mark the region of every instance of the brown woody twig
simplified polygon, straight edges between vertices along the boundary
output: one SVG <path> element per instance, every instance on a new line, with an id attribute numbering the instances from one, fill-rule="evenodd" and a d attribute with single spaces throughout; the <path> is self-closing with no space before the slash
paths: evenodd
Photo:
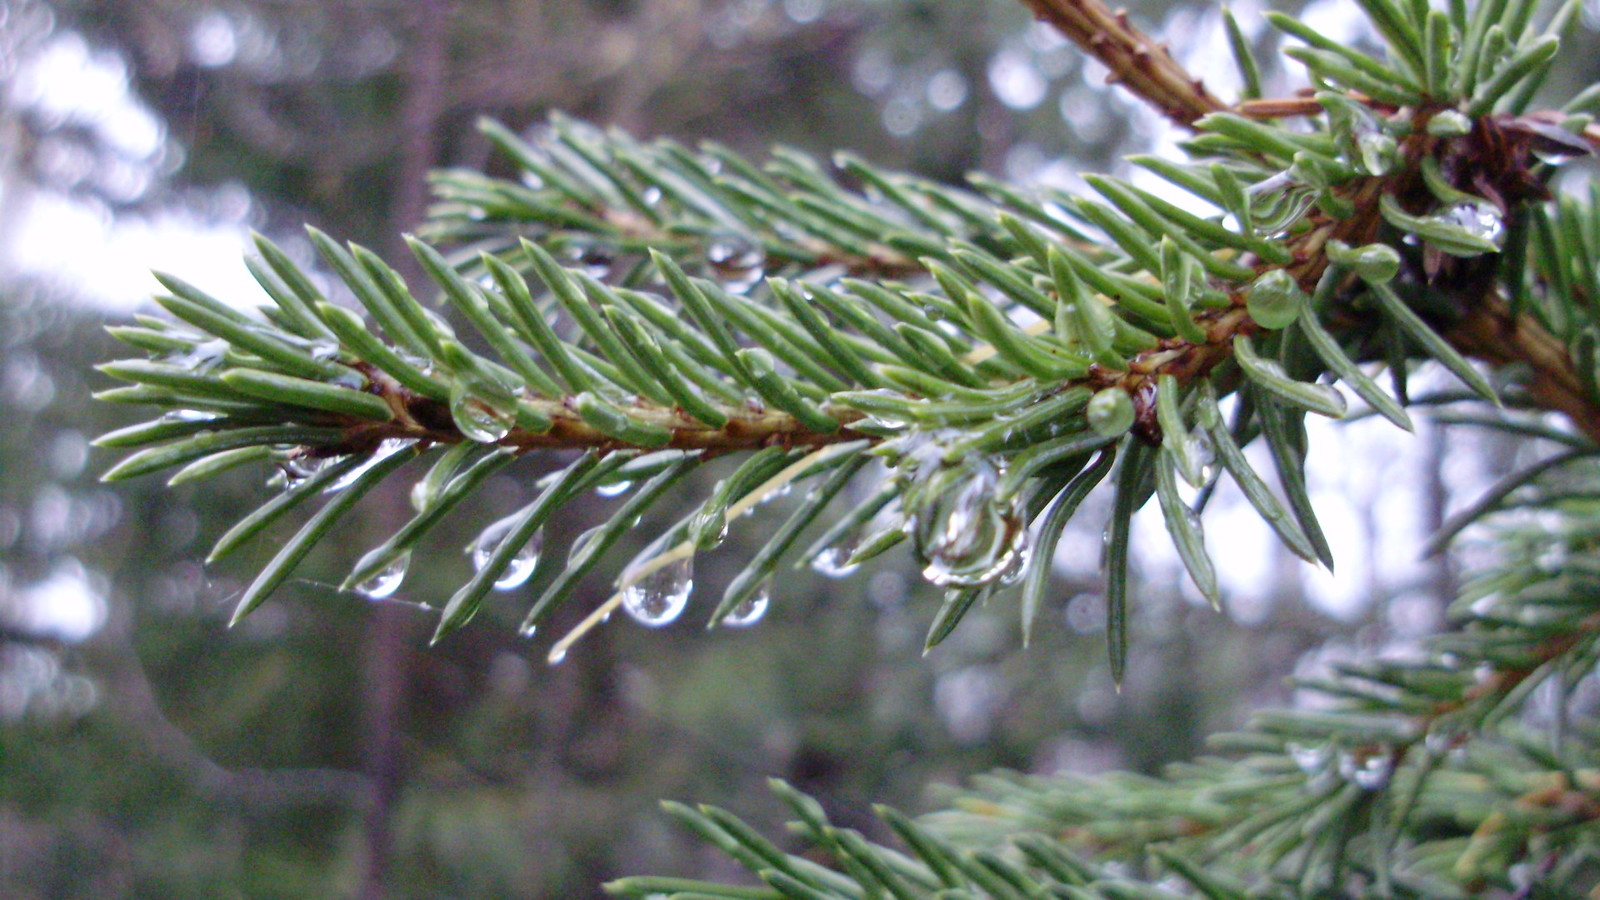
<path id="1" fill-rule="evenodd" d="M 1164 43 L 1155 42 L 1130 25 L 1125 10 L 1112 11 L 1097 0 L 1022 0 L 1039 19 L 1050 24 L 1106 66 L 1111 72 L 1108 81 L 1121 84 L 1181 127 L 1190 128 L 1204 115 L 1228 108 L 1207 90 L 1203 82 L 1189 73 L 1172 57 Z"/>

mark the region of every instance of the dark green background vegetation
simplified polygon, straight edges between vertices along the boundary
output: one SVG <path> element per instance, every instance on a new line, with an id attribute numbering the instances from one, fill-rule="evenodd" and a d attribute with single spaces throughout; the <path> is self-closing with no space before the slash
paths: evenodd
<path id="1" fill-rule="evenodd" d="M 431 650 L 432 615 L 412 605 L 449 595 L 457 571 L 417 566 L 393 603 L 367 603 L 308 576 L 234 629 L 224 627 L 254 556 L 209 570 L 200 563 L 211 540 L 268 491 L 261 471 L 172 491 L 153 479 L 106 489 L 94 481 L 111 456 L 86 450 L 88 437 L 134 420 L 128 410 L 87 402 L 104 381 L 90 366 L 115 355 L 100 313 L 41 279 L 11 277 L 0 286 L 0 892 L 18 899 L 78 897 L 567 897 L 597 895 L 600 881 L 636 871 L 726 875 L 720 864 L 654 810 L 662 796 L 717 802 L 776 834 L 783 814 L 761 785 L 774 774 L 821 798 L 837 821 L 877 833 L 870 802 L 919 809 L 926 785 L 1001 766 L 1034 771 L 1154 768 L 1195 753 L 1200 737 L 1280 693 L 1276 679 L 1326 634 L 1372 623 L 1326 621 L 1300 603 L 1292 572 L 1265 618 L 1241 624 L 1185 601 L 1168 582 L 1148 584 L 1125 692 L 1112 694 L 1092 606 L 1093 572 L 1062 573 L 1057 605 L 1024 653 L 1009 605 L 979 611 L 927 660 L 920 639 L 933 607 L 904 558 L 837 582 L 806 571 L 785 579 L 771 614 L 756 629 L 703 632 L 692 617 L 659 632 L 620 622 L 591 636 L 559 667 L 542 664 L 544 643 L 517 638 L 512 602 Z M 953 180 L 969 169 L 1025 177 L 1055 158 L 1101 169 L 1139 130 L 1127 107 L 1103 92 L 1088 94 L 1075 51 L 1043 38 L 1016 3 L 537 0 L 0 2 L 14 61 L 72 30 L 126 65 L 133 91 L 167 126 L 160 180 L 133 198 L 101 189 L 92 174 L 64 182 L 54 154 L 75 148 L 109 165 L 91 130 L 52 120 L 13 98 L 0 112 L 7 136 L 0 232 L 20 219 L 15 202 L 29 189 L 64 191 L 122 218 L 212 202 L 220 185 L 247 189 L 253 226 L 296 248 L 302 221 L 387 252 L 425 214 L 425 171 L 438 165 L 497 166 L 472 122 L 487 114 L 520 129 L 555 109 L 648 136 L 711 137 L 749 154 L 780 141 L 820 154 L 842 146 L 880 163 Z M 105 623 L 86 641 L 67 643 L 27 626 L 27 588 L 80 563 L 105 605 Z M 1031 66 L 1047 94 L 1029 109 L 1009 109 L 991 88 L 990 66 L 1004 53 Z M 474 511 L 480 525 L 520 505 L 537 470 L 529 463 L 488 492 L 502 507 Z M 736 533 L 726 548 L 702 561 L 696 578 L 720 585 L 757 542 Z M 351 559 L 388 533 L 354 518 L 329 552 Z M 232 28 L 234 56 L 206 59 L 195 35 L 218 15 Z M 936 74 L 958 73 L 967 96 L 947 112 L 926 99 Z M 378 495 L 361 512 L 378 520 L 407 498 Z M 472 537 L 465 526 L 440 542 L 444 562 Z M 574 534 L 590 521 L 577 509 L 559 525 Z M 592 607 L 607 589 L 596 582 L 574 608 Z M 1450 577 L 1442 568 L 1427 595 L 1437 604 Z"/>

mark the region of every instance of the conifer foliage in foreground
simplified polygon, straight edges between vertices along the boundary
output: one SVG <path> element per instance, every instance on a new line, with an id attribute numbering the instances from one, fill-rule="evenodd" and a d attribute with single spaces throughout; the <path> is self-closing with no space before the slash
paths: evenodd
<path id="1" fill-rule="evenodd" d="M 1500 562 L 1465 589 L 1453 628 L 1413 658 L 1352 665 L 1321 684 L 1319 709 L 1263 713 L 1244 733 L 1218 738 L 1219 757 L 1176 768 L 1161 780 L 989 777 L 921 823 L 881 811 L 904 847 L 891 850 L 829 825 L 815 802 L 776 785 L 829 865 L 788 854 L 719 809 L 667 808 L 758 876 L 761 888 L 636 877 L 609 885 L 618 895 L 740 898 L 1285 896 L 1584 896 L 1600 879 L 1600 734 L 1591 720 L 1530 734 L 1516 724 L 1534 688 L 1584 678 L 1600 654 L 1600 565 L 1592 516 L 1599 405 L 1600 195 L 1551 196 L 1552 167 L 1600 149 L 1600 86 L 1555 109 L 1530 106 L 1581 3 L 1545 10 L 1529 0 L 1358 2 L 1385 48 L 1369 55 L 1270 12 L 1311 84 L 1293 98 L 1259 97 L 1257 66 L 1242 38 L 1234 41 L 1245 96 L 1223 103 L 1122 16 L 1085 0 L 1026 1 L 1186 134 L 1187 161 L 1133 159 L 1171 185 L 1159 193 L 1097 175 L 1085 197 L 976 177 L 962 189 L 886 172 L 842 153 L 832 167 L 789 150 L 757 165 L 716 146 L 639 141 L 557 117 L 529 141 L 485 123 L 518 178 L 444 171 L 428 231 L 410 244 L 427 281 L 410 284 L 373 252 L 311 232 L 320 260 L 358 307 L 336 306 L 284 252 L 263 238 L 249 267 L 275 304 L 252 317 L 170 276 L 158 301 L 168 313 L 111 330 L 146 356 L 100 367 L 125 383 L 100 399 L 157 406 L 159 418 L 102 436 L 100 445 L 131 451 L 105 475 L 110 481 L 171 469 L 176 484 L 242 466 L 277 466 L 285 488 L 219 538 L 210 558 L 225 557 L 300 509 L 314 507 L 242 594 L 235 619 L 258 607 L 376 484 L 409 478 L 413 515 L 354 565 L 345 587 L 372 597 L 395 591 L 418 544 L 503 468 L 530 454 L 550 461 L 531 503 L 481 531 L 460 587 L 441 609 L 437 639 L 466 624 L 495 589 L 531 598 L 522 629 L 530 634 L 588 577 L 612 579 L 615 595 L 548 650 L 553 661 L 618 606 L 650 625 L 684 612 L 695 552 L 715 547 L 746 511 L 792 487 L 790 512 L 716 602 L 710 623 L 751 623 L 767 608 L 773 574 L 807 561 L 844 571 L 905 543 L 946 597 L 929 624 L 930 648 L 988 596 L 1016 597 L 1026 630 L 1045 601 L 1054 544 L 1091 490 L 1112 490 L 1106 590 L 1112 673 L 1120 679 L 1127 654 L 1129 519 L 1153 497 L 1196 588 L 1217 603 L 1221 591 L 1198 509 L 1218 478 L 1230 477 L 1288 548 L 1313 564 L 1333 565 L 1304 482 L 1306 414 L 1343 418 L 1352 399 L 1407 430 L 1415 403 L 1466 405 L 1478 419 L 1558 448 L 1449 522 L 1437 545 L 1494 512 L 1536 510 L 1497 531 Z M 738 467 L 632 561 L 610 559 L 616 542 L 701 463 L 737 455 Z M 596 488 L 626 491 L 610 519 L 565 548 L 542 547 L 542 527 L 571 500 Z M 1407 373 L 1430 359 L 1457 376 L 1460 391 L 1413 398 Z M 1241 449 L 1260 439 L 1274 471 L 1258 472 Z M 870 485 L 865 503 L 837 503 L 851 483 Z"/>

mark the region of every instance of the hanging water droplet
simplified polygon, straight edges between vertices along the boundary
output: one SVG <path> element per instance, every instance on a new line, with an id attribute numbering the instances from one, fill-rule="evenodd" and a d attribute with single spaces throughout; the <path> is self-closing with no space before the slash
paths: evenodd
<path id="1" fill-rule="evenodd" d="M 717 278 L 727 290 L 736 293 L 745 293 L 763 277 L 767 255 L 759 243 L 743 235 L 724 235 L 711 240 L 706 249 L 706 259 Z"/>
<path id="2" fill-rule="evenodd" d="M 649 186 L 642 192 L 641 197 L 646 205 L 652 207 L 656 206 L 660 201 L 663 195 L 661 190 L 657 187 L 653 186 Z"/>
<path id="3" fill-rule="evenodd" d="M 597 486 L 594 491 L 597 496 L 608 498 L 619 496 L 632 488 L 634 482 L 628 481 L 618 481 Z"/>
<path id="4" fill-rule="evenodd" d="M 1398 144 L 1394 137 L 1382 131 L 1376 130 L 1359 134 L 1355 140 L 1362 166 L 1370 175 L 1379 176 L 1386 174 L 1392 169 L 1398 157 Z"/>
<path id="5" fill-rule="evenodd" d="M 1197 465 L 1199 481 L 1192 486 L 1199 488 L 1214 480 L 1219 472 L 1214 445 L 1209 434 L 1204 428 L 1197 425 L 1189 434 L 1190 451 Z"/>
<path id="6" fill-rule="evenodd" d="M 693 587 L 693 557 L 689 556 L 673 562 L 630 585 L 623 592 L 623 607 L 630 616 L 642 624 L 652 627 L 661 627 L 677 619 L 684 610 Z"/>
<path id="7" fill-rule="evenodd" d="M 1430 753 L 1436 756 L 1442 756 L 1457 748 L 1462 738 L 1462 734 L 1454 728 L 1446 726 L 1436 726 L 1427 732 L 1424 738 L 1424 747 Z"/>
<path id="8" fill-rule="evenodd" d="M 1577 158 L 1588 154 L 1580 150 L 1561 144 L 1542 144 L 1535 141 L 1532 146 L 1532 153 L 1534 157 L 1544 164 L 1556 167 L 1563 165 Z"/>
<path id="9" fill-rule="evenodd" d="M 464 437 L 479 443 L 494 443 L 502 439 L 510 432 L 514 419 L 514 409 L 502 410 L 493 409 L 459 383 L 450 390 L 450 409 L 453 420 Z"/>
<path id="10" fill-rule="evenodd" d="M 856 549 L 857 541 L 853 538 L 847 538 L 824 550 L 811 561 L 812 570 L 830 578 L 843 578 L 854 572 L 860 566 L 848 564 Z"/>
<path id="11" fill-rule="evenodd" d="M 278 462 L 274 474 L 267 480 L 267 487 L 275 489 L 292 489 L 314 475 L 330 462 L 330 458 L 316 458 L 305 456 L 295 456 Z"/>
<path id="12" fill-rule="evenodd" d="M 1342 242 L 1335 240 L 1327 244 L 1328 257 L 1335 263 L 1352 267 L 1363 280 L 1371 284 L 1387 283 L 1397 275 L 1401 264 L 1401 259 L 1397 251 L 1386 244 L 1375 243 L 1352 249 Z"/>
<path id="13" fill-rule="evenodd" d="M 771 577 L 763 581 L 752 593 L 733 608 L 721 621 L 722 625 L 733 627 L 747 627 L 756 623 L 764 616 L 770 604 L 771 594 Z"/>
<path id="14" fill-rule="evenodd" d="M 567 657 L 567 648 L 563 646 L 557 646 L 551 650 L 547 658 L 548 665 L 560 665 Z"/>
<path id="15" fill-rule="evenodd" d="M 719 507 L 696 513 L 691 520 L 688 529 L 690 538 L 698 550 L 708 550 L 719 546 L 726 538 L 729 532 L 728 520 L 724 510 Z"/>
<path id="16" fill-rule="evenodd" d="M 537 631 L 537 625 L 534 623 L 525 623 L 518 626 L 517 632 L 520 637 L 527 638 L 531 638 L 535 636 Z"/>
<path id="17" fill-rule="evenodd" d="M 876 428 L 886 432 L 897 432 L 905 430 L 908 426 L 908 422 L 876 413 L 867 415 L 861 424 Z"/>
<path id="18" fill-rule="evenodd" d="M 421 512 L 431 506 L 439 491 L 439 485 L 432 483 L 427 479 L 421 479 L 413 484 L 409 493 L 409 499 L 414 511 Z"/>
<path id="19" fill-rule="evenodd" d="M 925 579 L 940 587 L 969 587 L 989 584 L 1010 570 L 1017 560 L 1026 541 L 1026 531 L 1017 501 L 1000 501 L 994 496 L 1000 470 L 986 460 L 969 465 L 967 477 L 961 487 L 913 515 L 910 524 L 918 554 L 926 563 L 923 573 Z"/>
<path id="20" fill-rule="evenodd" d="M 1447 207 L 1436 216 L 1437 220 L 1459 228 L 1475 237 L 1484 239 L 1499 245 L 1504 235 L 1505 227 L 1504 219 L 1498 209 L 1490 203 L 1478 201 L 1464 201 Z"/>
<path id="21" fill-rule="evenodd" d="M 383 569 L 354 588 L 355 592 L 370 600 L 378 600 L 390 597 L 399 589 L 407 573 L 412 554 L 408 551 L 397 557 Z"/>
<path id="22" fill-rule="evenodd" d="M 1203 429 L 1197 428 L 1192 431 L 1166 435 L 1164 445 L 1171 453 L 1183 485 L 1196 489 L 1202 488 L 1214 473 L 1214 453 L 1209 437 Z"/>
<path id="23" fill-rule="evenodd" d="M 1444 110 L 1432 116 L 1429 120 L 1427 126 L 1427 132 L 1431 135 L 1442 137 L 1454 137 L 1463 136 L 1471 132 L 1472 122 L 1467 116 L 1457 110 Z"/>
<path id="24" fill-rule="evenodd" d="M 1309 746 L 1296 743 L 1289 743 L 1286 748 L 1291 759 L 1304 775 L 1312 776 L 1320 773 L 1331 759 L 1331 753 L 1328 747 L 1324 745 L 1315 745 Z"/>
<path id="25" fill-rule="evenodd" d="M 1086 411 L 1087 421 L 1097 434 L 1107 438 L 1115 438 L 1127 432 L 1134 424 L 1135 412 L 1131 397 L 1126 391 L 1118 387 L 1112 386 L 1099 391 L 1090 399 Z"/>
<path id="26" fill-rule="evenodd" d="M 568 557 L 569 562 L 575 561 L 585 554 L 590 546 L 606 528 L 603 524 L 586 530 L 578 535 L 573 541 L 569 548 Z"/>
<path id="27" fill-rule="evenodd" d="M 397 453 L 407 450 L 417 442 L 413 439 L 390 438 L 382 441 L 367 460 L 344 474 L 323 490 L 323 494 L 332 494 L 344 490 L 381 462 Z"/>
<path id="28" fill-rule="evenodd" d="M 563 254 L 564 260 L 568 265 L 597 280 L 604 280 L 612 273 L 615 263 L 615 256 L 608 248 L 590 245 L 577 245 L 570 248 Z"/>
<path id="29" fill-rule="evenodd" d="M 223 360 L 228 347 L 228 342 L 220 338 L 216 338 L 195 345 L 191 350 L 178 356 L 172 360 L 176 364 L 188 368 L 195 372 L 206 372 L 216 368 Z"/>
<path id="30" fill-rule="evenodd" d="M 1000 584 L 1008 586 L 1016 584 L 1021 581 L 1026 573 L 1033 551 L 1031 542 L 1026 531 L 1024 531 L 1015 558 L 1008 569 L 999 577 Z"/>
<path id="31" fill-rule="evenodd" d="M 531 576 L 537 564 L 542 545 L 542 530 L 534 533 L 515 553 L 507 566 L 493 584 L 494 589 L 504 591 L 522 586 Z M 500 520 L 486 527 L 467 548 L 475 570 L 483 570 L 516 526 L 520 513 Z"/>
<path id="32" fill-rule="evenodd" d="M 308 351 L 312 358 L 321 361 L 333 360 L 338 357 L 340 350 L 339 344 L 335 341 L 330 339 L 318 339 L 310 342 Z"/>
<path id="33" fill-rule="evenodd" d="M 358 391 L 364 391 L 369 383 L 364 375 L 352 370 L 345 370 L 334 375 L 327 383 L 336 386 Z"/>
<path id="34" fill-rule="evenodd" d="M 1561 123 L 1547 122 L 1527 117 L 1517 120 L 1517 127 L 1530 133 L 1529 148 L 1536 158 L 1547 165 L 1559 166 L 1579 157 L 1595 155 L 1597 150 L 1581 136 L 1589 122 L 1587 116 L 1573 116 Z M 1593 8 L 1593 0 L 1588 4 Z"/>
<path id="35" fill-rule="evenodd" d="M 1361 754 L 1351 753 L 1342 753 L 1339 758 L 1338 770 L 1340 777 L 1367 791 L 1377 791 L 1387 786 L 1393 771 L 1392 751 L 1386 746 L 1381 746 L 1375 750 L 1365 751 Z"/>
<path id="36" fill-rule="evenodd" d="M 1291 275 L 1283 269 L 1274 269 L 1262 275 L 1246 289 L 1246 305 L 1251 318 L 1265 328 L 1278 329 L 1286 327 L 1297 318 L 1308 298 Z"/>
<path id="37" fill-rule="evenodd" d="M 219 414 L 190 409 L 180 409 L 165 413 L 161 418 L 165 421 L 183 421 L 187 422 L 198 421 L 209 421 L 221 418 Z"/>
<path id="38" fill-rule="evenodd" d="M 1317 192 L 1301 188 L 1295 188 L 1263 202 L 1260 212 L 1251 207 L 1254 213 L 1253 231 L 1258 237 L 1273 238 L 1282 236 L 1312 208 L 1317 198 Z"/>

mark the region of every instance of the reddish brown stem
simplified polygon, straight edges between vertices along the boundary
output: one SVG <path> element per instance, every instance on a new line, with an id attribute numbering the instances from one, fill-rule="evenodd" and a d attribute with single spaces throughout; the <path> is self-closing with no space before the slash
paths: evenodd
<path id="1" fill-rule="evenodd" d="M 1165 44 L 1156 42 L 1130 25 L 1125 10 L 1114 12 L 1097 0 L 1023 0 L 1037 18 L 1050 24 L 1110 69 L 1108 81 L 1121 84 L 1181 127 L 1190 128 L 1204 115 L 1225 109 L 1226 105 L 1211 94 L 1202 81 L 1189 73 L 1172 57 Z"/>

